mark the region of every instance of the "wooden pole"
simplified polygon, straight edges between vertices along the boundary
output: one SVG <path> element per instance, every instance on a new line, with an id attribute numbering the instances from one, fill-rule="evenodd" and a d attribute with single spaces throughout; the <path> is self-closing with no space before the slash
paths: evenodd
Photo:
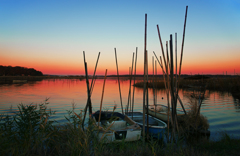
<path id="1" fill-rule="evenodd" d="M 138 48 L 136 46 L 136 50 L 135 63 L 135 67 L 134 71 L 135 69 L 134 76 L 134 83 L 135 85 L 136 72 L 137 56 L 137 52 Z M 133 116 L 134 102 L 134 96 L 135 90 L 135 86 L 133 88 L 133 92 L 132 105 L 132 118 L 133 120 Z"/>
<path id="2" fill-rule="evenodd" d="M 170 84 L 171 76 L 170 78 L 171 74 L 170 76 L 171 70 L 171 65 L 170 67 L 171 63 L 169 62 L 171 62 L 169 58 L 168 43 L 168 41 L 166 41 L 166 48 L 167 62 L 167 68 L 166 66 L 167 70 L 166 68 L 167 72 L 167 76 L 168 90 L 168 101 L 169 111 L 171 110 L 169 109 L 172 108 L 172 100 L 171 102 L 171 108 L 170 106 L 169 101 L 170 101 L 169 96 L 170 94 L 171 96 L 171 82 Z M 173 128 L 173 123 L 172 112 L 171 114 L 171 124 Z M 169 43 L 170 45 L 170 42 Z M 171 97 L 172 99 L 172 96 Z"/>
<path id="3" fill-rule="evenodd" d="M 92 115 L 92 109 L 91 98 L 89 84 L 88 77 L 87 64 L 85 61 L 85 68 L 86 82 L 87 86 L 88 100 L 89 113 L 89 117 L 93 116 Z"/>
<path id="4" fill-rule="evenodd" d="M 103 85 L 102 94 L 100 106 L 99 118 L 98 123 L 98 128 L 99 126 L 101 116 L 102 106 L 104 92 L 105 84 L 107 73 L 107 69 L 106 69 L 104 81 Z"/>
<path id="5" fill-rule="evenodd" d="M 169 58 L 168 45 L 168 41 L 166 41 L 166 48 L 167 62 L 166 70 L 167 76 L 167 88 L 168 86 L 167 90 L 167 94 L 168 108 L 168 126 L 170 123 L 169 124 L 170 120 L 169 117 L 170 119 L 170 100 L 169 95 L 171 94 L 170 91 L 170 83 L 169 72 L 170 68 L 169 63 L 170 65 L 169 61 L 170 62 Z M 173 121 L 171 116 L 171 124 L 173 128 Z M 171 141 L 172 136 L 172 134 L 170 139 Z M 169 135 L 169 132 L 168 133 Z"/>
<path id="6" fill-rule="evenodd" d="M 98 54 L 98 56 L 95 67 L 93 77 L 91 83 L 91 87 L 90 88 L 92 94 L 93 88 L 93 82 L 96 76 L 95 74 L 96 74 L 97 67 L 100 55 L 100 51 Z"/>
<path id="7" fill-rule="evenodd" d="M 170 86 L 171 90 L 170 88 L 171 93 L 171 97 L 172 111 L 172 117 L 171 115 L 173 122 L 173 138 L 175 138 L 175 103 L 174 90 L 174 86 L 173 73 L 174 69 L 173 58 L 173 52 L 172 37 L 172 33 L 170 36 L 170 70 L 171 84 Z"/>
<path id="8" fill-rule="evenodd" d="M 167 125 L 168 129 L 167 136 L 167 142 L 169 142 L 169 120 L 170 112 L 169 97 L 169 81 L 168 70 L 168 66 L 166 66 L 166 76 L 164 72 L 163 73 L 164 82 L 167 95 L 167 101 L 168 109 L 167 114 L 168 118 Z M 160 60 L 162 64 L 162 59 L 160 55 Z M 167 76 L 167 81 L 165 77 Z M 167 47 L 167 43 L 166 46 Z M 165 49 L 167 50 L 167 48 Z M 168 62 L 167 63 L 168 65 Z"/>
<path id="9" fill-rule="evenodd" d="M 185 18 L 184 23 L 183 36 L 181 50 L 181 55 L 180 59 L 179 72 L 178 79 L 178 83 L 176 87 L 177 87 L 176 92 L 176 102 L 177 100 L 179 87 L 179 83 L 181 75 L 182 60 L 183 56 L 183 50 L 184 46 L 185 34 L 186 25 L 187 15 L 188 6 L 186 6 Z M 184 105 L 181 105 L 183 109 L 184 110 L 185 110 L 183 106 Z"/>
<path id="10" fill-rule="evenodd" d="M 130 94 L 130 89 L 129 87 L 128 99 L 127 106 L 125 112 L 125 114 L 128 113 L 128 110 L 130 97 L 129 92 Z M 131 66 L 130 68 L 129 66 L 129 82 L 130 80 Z M 129 84 L 130 86 L 130 81 Z"/>
<path id="11" fill-rule="evenodd" d="M 155 101 L 156 103 L 155 96 L 155 85 L 154 72 L 154 55 L 152 58 L 152 65 L 153 73 L 152 77 L 153 91 L 153 100 L 154 106 L 156 104 Z"/>
<path id="12" fill-rule="evenodd" d="M 147 95 L 146 96 L 146 100 L 147 110 L 146 108 L 147 112 L 146 110 L 147 118 L 147 134 L 146 132 L 147 136 L 147 139 L 149 139 L 149 134 L 148 136 L 149 132 L 149 116 L 148 111 L 149 105 L 148 107 L 149 103 L 149 96 L 148 91 L 149 87 L 147 86 L 149 86 L 148 71 L 148 54 L 147 52 L 146 59 L 146 73 L 147 71 L 146 75 L 147 79 L 147 84 L 145 85 L 147 85 L 146 89 Z"/>
<path id="13" fill-rule="evenodd" d="M 93 78 L 91 83 L 90 94 L 90 98 L 91 96 L 93 89 L 95 81 L 96 80 L 94 80 L 97 67 L 99 58 L 100 56 L 100 52 L 99 52 L 95 67 Z M 84 123 L 85 119 L 88 106 L 89 104 L 89 100 L 88 102 L 89 98 L 88 97 L 87 103 L 84 110 L 84 115 L 82 124 L 83 130 L 84 128 Z M 86 60 L 85 55 L 85 51 L 83 51 L 84 65 L 85 65 Z M 87 82 L 87 77 L 86 80 Z M 85 72 L 86 74 L 86 71 Z"/>
<path id="14" fill-rule="evenodd" d="M 164 61 L 165 66 L 166 68 L 166 61 L 164 53 L 164 51 L 163 47 L 160 33 L 159 26 L 157 25 L 158 34 L 159 38 L 162 51 L 162 53 Z"/>
<path id="15" fill-rule="evenodd" d="M 157 60 L 159 64 L 162 69 L 162 72 L 165 73 L 162 63 L 160 62 L 157 56 L 154 51 L 152 52 L 154 53 L 156 60 L 157 58 Z M 166 65 L 166 64 L 165 63 L 165 65 Z"/>
<path id="16" fill-rule="evenodd" d="M 91 83 L 90 92 L 90 97 L 91 95 L 94 87 L 95 79 L 95 75 L 98 63 L 99 57 L 100 57 L 100 53 L 99 51 L 98 55 L 95 67 L 94 72 Z M 85 113 L 87 108 L 87 103 L 84 110 Z M 84 54 L 84 62 L 86 62 L 85 59 L 85 51 Z"/>
<path id="17" fill-rule="evenodd" d="M 157 61 L 155 61 L 155 72 L 156 78 L 157 78 Z M 156 94 L 155 98 L 156 102 L 155 102 L 157 105 L 157 90 L 155 90 L 155 94 Z M 157 79 L 155 81 L 156 83 L 157 81 Z"/>
<path id="18" fill-rule="evenodd" d="M 154 94 L 155 98 L 155 117 L 156 115 L 156 111 L 157 97 L 157 89 L 155 87 L 155 96 Z M 157 79 L 157 61 L 155 59 L 155 72 L 156 78 L 155 82 L 157 83 L 158 82 Z"/>
<path id="19" fill-rule="evenodd" d="M 130 68 L 130 74 L 129 72 L 130 78 L 130 82 L 129 91 L 128 100 L 127 111 L 128 113 L 129 104 L 130 102 L 130 110 L 131 108 L 131 89 L 132 75 L 133 70 L 134 58 L 134 54 L 133 52 L 132 61 L 132 68 Z"/>
<path id="20" fill-rule="evenodd" d="M 187 14 L 188 6 L 186 6 L 185 19 L 184 24 L 183 37 L 181 51 L 180 63 L 179 72 L 179 77 L 180 79 L 181 71 L 182 62 L 183 52 L 184 45 L 185 35 L 185 30 L 186 26 Z"/>
<path id="21" fill-rule="evenodd" d="M 145 14 L 145 33 L 144 37 L 145 35 L 144 40 L 144 84 L 143 99 L 143 145 L 145 145 L 145 101 L 146 93 L 145 95 L 146 87 L 146 58 L 147 52 L 146 48 L 147 44 L 146 45 L 147 39 L 147 14 Z"/>
<path id="22" fill-rule="evenodd" d="M 176 73 L 175 71 L 175 87 L 176 93 L 178 91 L 177 88 L 177 33 L 175 33 L 175 62 L 176 60 L 175 64 L 176 68 L 175 66 Z M 177 96 L 176 97 L 177 99 Z M 176 100 L 175 99 L 175 101 L 176 101 Z"/>
<path id="23" fill-rule="evenodd" d="M 120 99 L 122 111 L 122 114 L 124 114 L 122 102 L 121 90 L 120 85 L 119 76 L 118 67 L 117 56 L 116 47 L 115 50 L 115 55 L 116 63 L 117 73 L 118 79 L 119 89 Z"/>
<path id="24" fill-rule="evenodd" d="M 177 97 L 177 98 L 185 114 L 186 115 L 187 115 L 186 111 L 180 98 L 178 94 Z"/>

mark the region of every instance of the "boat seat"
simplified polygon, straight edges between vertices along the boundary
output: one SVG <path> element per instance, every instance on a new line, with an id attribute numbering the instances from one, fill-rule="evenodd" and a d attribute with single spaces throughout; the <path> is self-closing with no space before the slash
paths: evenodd
<path id="1" fill-rule="evenodd" d="M 112 123 L 109 123 L 109 122 L 105 120 L 106 121 L 101 121 L 100 124 L 100 126 L 104 125 L 107 129 L 113 122 L 115 123 L 110 127 L 110 130 L 116 130 L 123 129 L 127 127 L 127 122 L 122 120 L 123 121 L 119 120 L 121 121 L 113 121 Z M 98 122 L 97 123 L 98 125 Z"/>

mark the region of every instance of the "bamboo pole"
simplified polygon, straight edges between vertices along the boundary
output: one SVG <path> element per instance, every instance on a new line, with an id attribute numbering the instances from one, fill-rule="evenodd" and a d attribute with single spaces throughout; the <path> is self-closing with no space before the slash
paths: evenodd
<path id="1" fill-rule="evenodd" d="M 115 50 L 115 55 L 116 63 L 117 73 L 118 79 L 119 89 L 120 99 L 122 111 L 122 114 L 124 114 L 122 102 L 121 90 L 120 85 L 119 76 L 118 67 L 117 56 L 116 47 Z"/>
<path id="2" fill-rule="evenodd" d="M 188 6 L 186 6 L 185 19 L 184 24 L 183 37 L 181 51 L 180 65 L 179 72 L 179 78 L 181 74 L 182 57 L 183 55 L 184 42 L 185 38 L 185 30 L 186 26 L 187 14 Z"/>
<path id="3" fill-rule="evenodd" d="M 157 77 L 157 61 L 155 59 L 155 71 L 156 79 Z M 157 103 L 157 89 L 155 92 L 156 96 L 155 97 L 156 102 L 154 103 Z M 155 78 L 155 82 L 157 82 L 157 79 L 156 80 Z"/>
<path id="4" fill-rule="evenodd" d="M 154 72 L 154 55 L 152 58 L 152 65 L 153 73 L 152 77 L 153 91 L 153 100 L 154 106 L 156 104 L 155 101 L 155 85 Z"/>
<path id="5" fill-rule="evenodd" d="M 170 118 L 169 120 L 170 116 L 170 109 L 169 98 L 170 88 L 169 73 L 168 68 L 169 70 L 169 64 L 168 49 L 168 41 L 166 41 L 166 47 L 167 61 L 165 69 L 166 68 L 167 83 L 166 81 L 167 85 L 167 89 L 166 87 L 167 91 L 167 97 L 168 111 L 168 142 L 169 140 L 169 126 L 170 122 L 169 124 L 170 120 L 169 122 Z M 171 124 L 173 124 L 172 119 L 171 117 Z"/>
<path id="6" fill-rule="evenodd" d="M 130 85 L 131 81 L 131 72 L 132 70 L 130 66 L 129 68 L 129 82 L 130 80 L 129 85 L 129 90 L 128 99 L 127 110 L 127 114 L 129 112 L 128 108 L 130 107 L 131 109 L 131 83 Z"/>
<path id="7" fill-rule="evenodd" d="M 100 106 L 99 118 L 98 123 L 98 128 L 99 126 L 101 116 L 102 106 L 104 92 L 105 84 L 107 73 L 107 69 L 106 69 L 104 81 L 103 85 L 102 94 Z"/>
<path id="8" fill-rule="evenodd" d="M 135 69 L 134 76 L 134 85 L 135 83 L 136 75 L 136 71 L 137 57 L 137 52 L 138 48 L 136 46 L 136 51 L 135 62 L 135 66 L 134 71 Z M 134 99 L 135 89 L 135 85 L 133 88 L 133 92 L 132 105 L 132 118 L 133 120 L 133 116 L 134 104 Z"/>
<path id="9" fill-rule="evenodd" d="M 90 95 L 92 95 L 92 92 L 94 87 L 95 79 L 95 75 L 98 63 L 99 57 L 100 57 L 100 53 L 99 51 L 98 55 L 95 67 L 94 72 L 91 83 L 90 90 Z M 87 103 L 84 110 L 85 113 L 87 108 Z M 84 54 L 84 62 L 86 62 L 85 59 L 85 51 Z"/>
<path id="10" fill-rule="evenodd" d="M 96 72 L 98 63 L 100 55 L 100 51 L 98 54 L 98 55 L 95 67 L 93 77 L 91 82 L 91 86 L 90 89 L 92 94 L 94 84 L 93 86 L 94 83 L 92 82 L 95 80 L 96 74 L 95 76 Z"/>
<path id="11" fill-rule="evenodd" d="M 99 52 L 95 67 L 93 78 L 91 83 L 90 94 L 90 98 L 93 90 L 94 84 L 92 84 L 96 82 L 95 81 L 94 79 L 97 67 L 99 58 L 100 56 L 100 52 Z M 88 97 L 87 103 L 84 110 L 84 115 L 82 124 L 83 130 L 84 128 L 84 123 L 86 115 L 88 104 L 89 106 L 89 100 L 88 102 L 89 98 Z M 86 60 L 85 55 L 85 51 L 83 51 L 84 65 L 85 65 Z M 85 72 L 86 74 L 86 71 Z"/>
<path id="12" fill-rule="evenodd" d="M 180 98 L 178 94 L 177 97 L 177 98 L 179 102 L 182 107 L 185 114 L 186 115 L 187 115 L 186 111 Z"/>
<path id="13" fill-rule="evenodd" d="M 173 135 L 173 139 L 175 140 L 175 136 L 176 124 L 175 119 L 176 121 L 175 116 L 176 112 L 175 103 L 176 105 L 175 101 L 175 97 L 174 92 L 175 94 L 174 87 L 173 73 L 174 71 L 173 56 L 173 50 L 172 37 L 172 33 L 170 36 L 170 63 L 171 61 L 170 66 L 170 70 L 171 84 L 170 86 L 171 90 L 170 88 L 171 92 L 171 97 L 172 111 L 172 115 L 171 117 L 173 122 L 173 126 L 172 130 L 173 134 L 171 135 Z"/>
<path id="14" fill-rule="evenodd" d="M 162 65 L 163 63 L 162 64 L 162 59 L 160 55 L 160 62 L 158 59 L 155 53 L 156 52 L 153 52 L 159 64 L 162 69 L 164 81 L 166 91 L 167 95 L 167 99 L 168 111 L 167 116 L 168 114 L 168 123 L 167 121 L 168 130 L 167 137 L 168 135 L 167 140 L 168 143 L 169 141 L 169 120 L 170 112 L 169 97 L 169 88 L 170 84 L 169 81 L 169 77 L 168 68 L 169 64 L 168 61 L 169 63 L 168 50 L 168 43 L 166 40 L 166 48 L 167 58 L 167 62 L 165 64 L 166 74 Z M 165 60 L 166 60 L 165 57 L 165 55 L 163 55 Z M 161 38 L 159 35 L 160 40 L 161 42 Z M 167 81 L 165 77 L 167 76 Z M 172 124 L 174 122 L 171 122 L 171 123 Z M 172 118 L 170 119 L 172 120 Z"/>
<path id="15" fill-rule="evenodd" d="M 131 88 L 132 76 L 134 61 L 134 54 L 133 52 L 132 63 L 132 68 L 130 68 L 130 74 L 129 72 L 130 76 L 130 84 L 129 89 L 128 100 L 127 111 L 128 113 L 129 104 L 130 102 L 130 110 L 131 108 Z"/>
<path id="16" fill-rule="evenodd" d="M 176 93 L 178 91 L 177 88 L 177 33 L 175 33 L 175 71 L 176 69 L 175 74 L 175 85 L 176 89 L 175 87 Z M 176 99 L 175 101 L 177 101 Z M 177 96 L 176 97 L 177 99 Z"/>
<path id="17" fill-rule="evenodd" d="M 97 78 L 95 76 L 93 83 L 91 90 L 91 94 L 92 96 L 93 89 Z"/>
<path id="18" fill-rule="evenodd" d="M 155 117 L 156 115 L 156 111 L 157 97 L 157 90 L 155 90 L 155 101 L 156 99 L 155 104 Z M 155 69 L 156 81 L 154 82 L 157 82 L 157 61 L 155 59 Z"/>
<path id="19" fill-rule="evenodd" d="M 89 84 L 88 77 L 87 64 L 85 61 L 85 68 L 86 82 L 87 86 L 88 100 L 89 113 L 89 117 L 93 116 L 92 115 L 92 109 L 91 98 Z"/>
<path id="20" fill-rule="evenodd" d="M 146 58 L 147 52 L 146 48 L 147 44 L 146 41 L 147 43 L 147 14 L 145 14 L 145 28 L 144 43 L 144 84 L 143 99 L 143 145 L 145 145 L 145 99 L 146 83 Z"/>
<path id="21" fill-rule="evenodd" d="M 178 79 L 178 83 L 176 87 L 177 87 L 176 92 L 176 100 L 177 100 L 179 88 L 179 83 L 181 75 L 182 60 L 183 56 L 183 50 L 184 46 L 185 34 L 186 25 L 187 15 L 188 6 L 186 6 L 185 18 L 184 23 L 183 36 L 181 50 L 181 55 L 180 59 L 179 72 Z M 181 105 L 183 109 L 184 110 L 185 110 L 183 105 Z"/>
<path id="22" fill-rule="evenodd" d="M 160 33 L 159 26 L 157 25 L 158 34 L 159 38 L 162 51 L 162 53 L 164 61 L 165 66 L 166 68 L 166 61 L 164 53 L 164 51 L 163 47 Z"/>
<path id="23" fill-rule="evenodd" d="M 162 63 L 160 62 L 157 56 L 153 50 L 153 52 L 159 64 L 162 69 L 162 72 L 165 73 Z"/>
<path id="24" fill-rule="evenodd" d="M 172 96 L 171 96 L 171 100 L 170 104 L 171 102 L 171 107 L 170 106 L 169 102 L 170 100 L 169 95 L 171 95 L 171 83 L 170 82 L 171 78 L 170 76 L 172 75 L 169 75 L 169 72 L 171 72 L 171 65 L 170 61 L 171 62 L 169 58 L 168 43 L 167 41 L 166 44 L 166 49 L 167 63 L 167 68 L 166 66 L 167 70 L 167 76 L 168 90 L 168 107 L 169 111 L 168 116 L 169 114 L 168 119 L 169 121 L 170 115 L 170 107 L 171 109 L 173 107 L 172 104 Z M 173 128 L 173 123 L 172 112 L 171 114 L 171 124 Z M 171 141 L 172 136 L 172 134 L 170 139 Z"/>
<path id="25" fill-rule="evenodd" d="M 147 112 L 146 111 L 147 117 L 147 134 L 146 132 L 147 136 L 147 139 L 149 139 L 149 134 L 148 136 L 149 132 L 149 118 L 148 109 L 149 105 L 148 107 L 149 101 L 149 96 L 148 92 L 149 86 L 148 88 L 149 83 L 148 80 L 149 82 L 148 75 L 148 54 L 147 52 L 146 59 L 146 73 L 147 71 L 146 75 L 147 79 L 147 83 L 146 86 L 147 84 L 146 91 L 147 93 L 146 98 Z"/>

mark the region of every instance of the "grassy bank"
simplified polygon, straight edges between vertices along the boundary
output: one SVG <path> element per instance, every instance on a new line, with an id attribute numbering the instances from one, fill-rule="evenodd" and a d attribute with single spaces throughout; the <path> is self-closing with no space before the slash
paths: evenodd
<path id="1" fill-rule="evenodd" d="M 240 99 L 240 76 L 228 77 L 219 77 L 215 76 L 217 77 L 213 77 L 201 79 L 202 78 L 196 79 L 191 79 L 181 78 L 179 82 L 179 87 L 183 89 L 191 89 L 196 88 L 194 89 L 199 89 L 199 87 L 210 90 L 215 91 L 228 92 L 232 93 L 233 96 Z M 163 78 L 159 78 L 154 81 L 153 80 L 149 80 L 148 86 L 149 88 L 164 89 L 165 87 Z M 133 85 L 140 88 L 143 88 L 144 83 L 142 81 L 138 82 Z"/>
<path id="2" fill-rule="evenodd" d="M 118 156 L 147 155 L 204 155 L 236 155 L 239 153 L 240 139 L 232 139 L 224 132 L 221 141 L 214 142 L 207 139 L 202 139 L 196 142 L 196 136 L 181 137 L 176 144 L 165 144 L 161 141 L 151 139 L 147 141 L 145 145 L 143 145 L 142 140 L 134 142 L 125 142 L 105 144 L 104 139 L 100 141 L 91 133 L 96 130 L 94 126 L 91 126 L 83 131 L 80 125 L 82 124 L 82 115 L 80 111 L 74 109 L 68 112 L 68 116 L 66 116 L 67 122 L 66 124 L 62 125 L 57 124 L 52 118 L 55 113 L 47 108 L 48 102 L 46 101 L 38 105 L 26 105 L 22 104 L 18 105 L 18 112 L 14 113 L 14 115 L 1 115 L 0 120 L 0 155 L 87 155 L 110 155 Z"/>

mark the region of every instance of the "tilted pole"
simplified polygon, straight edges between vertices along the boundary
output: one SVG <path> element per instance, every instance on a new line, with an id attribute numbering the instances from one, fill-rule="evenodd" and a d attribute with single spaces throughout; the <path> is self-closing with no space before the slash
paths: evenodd
<path id="1" fill-rule="evenodd" d="M 116 63 L 117 73 L 118 79 L 119 89 L 120 99 L 122 111 L 122 114 L 124 114 L 122 102 L 121 90 L 120 86 L 119 75 L 118 68 L 117 55 L 116 48 L 114 48 L 115 50 L 115 55 Z"/>
<path id="2" fill-rule="evenodd" d="M 127 112 L 128 114 L 129 103 L 130 105 L 130 110 L 131 108 L 131 89 L 132 75 L 133 71 L 134 59 L 134 54 L 133 52 L 132 61 L 132 68 L 130 68 L 130 74 L 129 72 L 130 76 L 130 83 L 129 90 L 128 101 L 127 108 Z"/>
<path id="3" fill-rule="evenodd" d="M 99 118 L 98 123 L 98 128 L 99 126 L 101 116 L 102 106 L 104 92 L 105 84 L 107 73 L 107 69 L 106 69 L 104 81 L 103 85 L 102 94 L 100 106 Z"/>
<path id="4" fill-rule="evenodd" d="M 137 57 L 137 52 L 138 48 L 136 46 L 136 50 L 135 63 L 135 67 L 134 71 L 135 69 L 134 78 L 134 85 L 135 83 L 136 75 L 136 71 Z M 132 118 L 133 120 L 133 116 L 134 102 L 134 96 L 135 90 L 135 86 L 133 86 L 133 92 L 132 105 Z"/>
<path id="5" fill-rule="evenodd" d="M 94 82 L 96 81 L 92 81 L 94 80 L 97 67 L 98 61 L 100 56 L 100 52 L 99 52 L 95 67 L 93 78 L 91 83 L 91 86 L 89 94 L 90 96 L 91 98 L 91 95 L 93 90 Z M 84 123 L 86 115 L 87 109 L 89 106 L 89 100 L 90 98 L 88 98 L 87 103 L 84 110 L 84 115 L 82 124 L 83 130 L 84 128 Z M 85 74 L 87 73 L 86 70 L 87 72 L 86 68 L 86 64 L 85 66 L 86 60 L 85 55 L 85 51 L 83 51 L 84 64 L 85 68 Z M 86 76 L 86 80 L 88 83 L 88 76 Z"/>

